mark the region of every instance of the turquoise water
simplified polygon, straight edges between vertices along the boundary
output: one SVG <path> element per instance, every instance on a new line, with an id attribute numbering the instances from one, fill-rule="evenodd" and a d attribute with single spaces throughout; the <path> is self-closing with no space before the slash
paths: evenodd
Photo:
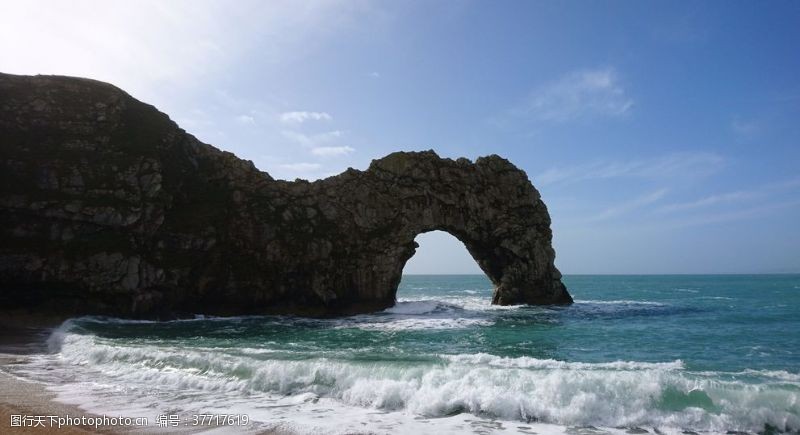
<path id="1" fill-rule="evenodd" d="M 141 410 L 240 409 L 268 425 L 291 421 L 293 430 L 315 432 L 321 428 L 394 433 L 420 431 L 412 425 L 424 422 L 437 433 L 487 430 L 509 432 L 549 428 L 592 427 L 598 431 L 636 427 L 658 428 L 661 432 L 800 430 L 800 275 L 705 276 L 566 276 L 565 281 L 577 303 L 568 307 L 491 307 L 491 285 L 484 276 L 437 276 L 404 276 L 395 307 L 379 313 L 323 320 L 279 316 L 208 318 L 170 322 L 136 322 L 99 318 L 82 318 L 69 321 L 50 338 L 51 352 L 26 368 L 26 374 L 52 383 L 65 399 L 93 409 L 140 406 Z M 268 403 L 271 411 L 258 412 L 256 405 Z M 326 416 L 328 424 L 313 419 Z M 502 423 L 497 427 L 476 422 Z"/>

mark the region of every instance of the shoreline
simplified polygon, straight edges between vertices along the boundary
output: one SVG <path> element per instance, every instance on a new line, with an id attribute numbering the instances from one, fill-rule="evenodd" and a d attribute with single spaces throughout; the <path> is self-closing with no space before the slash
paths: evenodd
<path id="1" fill-rule="evenodd" d="M 0 434 L 27 434 L 56 432 L 67 435 L 104 434 L 148 434 L 171 433 L 187 434 L 194 433 L 241 433 L 271 435 L 292 435 L 291 431 L 284 429 L 276 429 L 261 427 L 257 424 L 233 428 L 228 426 L 160 427 L 149 418 L 146 425 L 136 425 L 137 419 L 121 413 L 110 415 L 103 415 L 85 410 L 78 405 L 58 401 L 55 393 L 48 391 L 46 384 L 14 374 L 8 368 L 17 365 L 23 365 L 29 361 L 30 356 L 47 352 L 47 340 L 52 332 L 69 318 L 23 314 L 5 317 L 0 320 Z M 69 424 L 63 419 L 62 426 L 58 427 L 60 418 L 81 419 L 86 422 L 93 422 L 97 419 L 109 419 L 122 418 L 132 420 L 132 426 L 100 424 L 94 425 Z M 20 423 L 16 425 L 18 415 Z"/>
<path id="2" fill-rule="evenodd" d="M 103 419 L 104 415 L 88 412 L 77 405 L 69 404 L 58 401 L 55 394 L 47 390 L 45 384 L 19 377 L 7 372 L 6 366 L 16 364 L 24 364 L 26 357 L 17 355 L 0 353 L 0 433 L 13 435 L 56 432 L 67 435 L 103 434 L 109 435 L 126 434 L 158 434 L 162 433 L 179 434 L 205 433 L 209 434 L 240 433 L 264 435 L 293 435 L 289 430 L 265 428 L 256 425 L 238 427 L 220 426 L 176 427 L 158 427 L 155 421 L 148 421 L 146 426 L 104 425 L 65 425 L 59 428 L 57 419 L 52 421 L 49 417 L 99 419 Z M 29 425 L 22 427 L 12 426 L 12 416 L 31 417 L 43 416 L 43 426 L 34 427 Z M 122 414 L 105 415 L 109 419 L 130 417 Z M 29 423 L 37 421 L 29 419 Z M 131 417 L 134 423 L 137 419 Z"/>
<path id="3" fill-rule="evenodd" d="M 60 427 L 51 425 L 50 416 L 77 418 L 83 417 L 92 418 L 102 417 L 87 412 L 74 405 L 65 404 L 55 400 L 55 394 L 46 390 L 45 386 L 37 382 L 20 378 L 8 373 L 4 369 L 7 365 L 24 363 L 24 359 L 14 355 L 0 354 L 0 432 L 12 434 L 42 433 L 54 431 L 65 434 L 121 434 L 136 433 L 135 429 L 131 428 L 106 426 L 102 425 L 97 427 L 93 426 L 68 425 Z M 28 426 L 20 427 L 12 426 L 12 416 L 19 416 L 23 419 L 27 416 L 46 416 L 40 426 L 36 427 Z"/>

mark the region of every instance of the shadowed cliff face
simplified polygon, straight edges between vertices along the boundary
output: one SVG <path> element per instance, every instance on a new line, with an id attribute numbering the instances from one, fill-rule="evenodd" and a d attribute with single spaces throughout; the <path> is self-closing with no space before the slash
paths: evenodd
<path id="1" fill-rule="evenodd" d="M 496 155 L 475 161 L 442 159 L 433 152 L 394 153 L 373 162 L 366 171 L 352 170 L 317 182 L 275 180 L 246 161 L 202 143 L 175 125 L 166 115 L 107 84 L 85 79 L 50 76 L 17 76 L 0 74 L 0 309 L 20 308 L 66 314 L 96 313 L 130 317 L 171 317 L 195 313 L 216 314 L 282 313 L 330 315 L 371 311 L 393 306 L 404 263 L 416 252 L 415 236 L 423 232 L 442 229 L 460 239 L 495 286 L 494 304 L 564 304 L 572 301 L 555 266 L 548 211 L 524 172 Z"/>

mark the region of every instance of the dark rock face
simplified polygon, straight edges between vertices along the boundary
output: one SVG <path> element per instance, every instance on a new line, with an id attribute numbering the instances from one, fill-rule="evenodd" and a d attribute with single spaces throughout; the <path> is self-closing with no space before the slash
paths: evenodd
<path id="1" fill-rule="evenodd" d="M 139 102 L 112 85 L 84 79 L 50 76 L 17 76 L 0 74 L 0 309 L 22 308 L 67 314 L 93 313 L 132 317 L 165 317 L 195 313 L 218 314 L 281 313 L 328 315 L 373 311 L 393 305 L 403 266 L 415 251 L 417 234 L 442 229 L 461 240 L 495 286 L 494 304 L 566 304 L 572 301 L 554 264 L 549 213 L 525 173 L 497 155 L 475 161 L 442 159 L 433 152 L 395 153 L 374 161 L 366 171 L 352 170 L 317 182 L 275 180 L 246 161 L 198 141 L 151 106 Z"/>

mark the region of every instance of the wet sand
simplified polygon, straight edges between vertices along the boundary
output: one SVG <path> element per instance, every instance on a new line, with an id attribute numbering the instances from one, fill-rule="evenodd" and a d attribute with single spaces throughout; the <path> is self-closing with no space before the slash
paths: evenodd
<path id="1" fill-rule="evenodd" d="M 0 433 L 7 434 L 49 433 L 56 432 L 62 434 L 78 434 L 99 433 L 103 434 L 132 433 L 132 431 L 123 428 L 102 426 L 97 428 L 85 426 L 75 426 L 51 427 L 51 422 L 49 418 L 44 419 L 43 426 L 33 427 L 22 427 L 12 426 L 12 416 L 45 416 L 96 417 L 76 407 L 54 401 L 54 395 L 45 390 L 42 385 L 17 378 L 2 370 L 6 365 L 20 363 L 20 357 L 12 355 L 0 355 Z"/>
<path id="2" fill-rule="evenodd" d="M 70 435 L 75 434 L 117 434 L 198 433 L 213 434 L 217 433 L 286 434 L 291 432 L 260 428 L 256 426 L 237 428 L 226 427 L 168 428 L 158 428 L 154 421 L 149 421 L 149 426 L 92 426 L 66 425 L 59 428 L 56 420 L 51 420 L 48 416 L 78 418 L 82 417 L 103 418 L 75 406 L 55 401 L 55 395 L 46 389 L 45 385 L 13 375 L 13 366 L 25 363 L 32 354 L 47 352 L 46 340 L 52 330 L 60 325 L 66 319 L 13 313 L 0 316 L 0 434 L 39 434 L 54 433 Z M 17 415 L 21 421 L 26 416 L 32 417 L 45 416 L 41 424 L 29 419 L 30 426 L 21 426 L 16 423 Z"/>

